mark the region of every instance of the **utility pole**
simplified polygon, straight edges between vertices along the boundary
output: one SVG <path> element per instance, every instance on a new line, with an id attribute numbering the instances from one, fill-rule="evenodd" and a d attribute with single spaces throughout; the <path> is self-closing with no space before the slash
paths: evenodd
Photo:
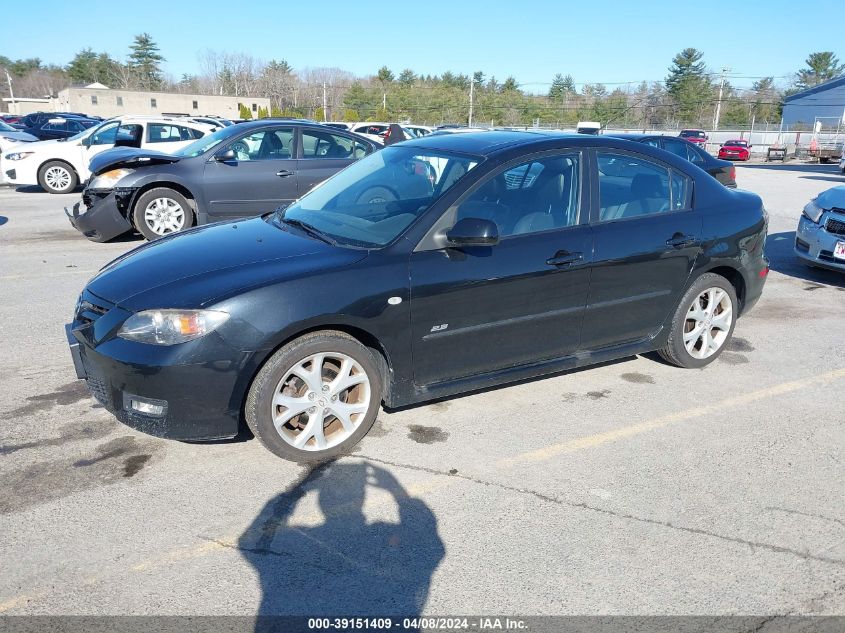
<path id="1" fill-rule="evenodd" d="M 474 94 L 474 76 L 470 78 L 470 97 L 469 108 L 468 123 L 468 127 L 473 127 L 473 116 Z"/>
<path id="2" fill-rule="evenodd" d="M 732 69 L 726 67 L 722 67 L 721 71 L 721 75 L 719 93 L 714 118 L 714 123 L 713 128 L 717 132 L 719 123 L 721 106 L 726 73 Z"/>
<path id="3" fill-rule="evenodd" d="M 4 67 L 4 70 L 8 84 L 11 99 L 10 106 L 10 111 L 11 113 L 11 108 L 15 108 L 15 113 L 17 113 L 17 109 L 14 97 L 11 78 L 7 70 Z"/>
<path id="4" fill-rule="evenodd" d="M 382 111 L 385 112 L 386 112 L 386 92 L 387 91 L 383 92 L 383 104 Z"/>
<path id="5" fill-rule="evenodd" d="M 326 83 L 324 82 L 322 83 L 323 95 L 323 122 L 327 122 L 327 104 Z"/>

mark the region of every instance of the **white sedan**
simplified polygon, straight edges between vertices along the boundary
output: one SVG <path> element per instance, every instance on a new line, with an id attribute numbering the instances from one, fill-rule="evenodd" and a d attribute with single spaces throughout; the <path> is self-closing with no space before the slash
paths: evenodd
<path id="1" fill-rule="evenodd" d="M 115 147 L 130 147 L 156 150 L 169 153 L 179 149 L 210 132 L 212 128 L 208 125 L 166 117 L 134 117 L 130 116 L 109 120 L 69 138 L 34 142 L 14 146 L 3 152 L 0 167 L 5 183 L 13 186 L 38 185 L 49 193 L 60 194 L 73 191 L 77 185 L 90 177 L 88 166 L 91 158 L 102 151 Z"/>

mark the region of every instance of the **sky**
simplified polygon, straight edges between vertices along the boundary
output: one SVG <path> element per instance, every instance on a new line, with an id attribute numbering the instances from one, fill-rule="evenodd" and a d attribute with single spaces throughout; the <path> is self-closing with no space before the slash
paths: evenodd
<path id="1" fill-rule="evenodd" d="M 805 5 L 790 0 L 685 2 L 681 0 L 598 1 L 534 0 L 528 3 L 467 0 L 381 1 L 350 1 L 231 0 L 118 2 L 90 0 L 81 5 L 55 0 L 39 0 L 37 12 L 0 13 L 0 54 L 14 59 L 39 57 L 46 63 L 65 64 L 85 46 L 123 60 L 134 35 L 147 31 L 159 45 L 165 73 L 177 78 L 200 72 L 198 53 L 204 49 L 248 53 L 261 60 L 286 59 L 297 71 L 307 67 L 338 67 L 360 76 L 371 75 L 385 64 L 398 75 L 405 67 L 422 74 L 471 73 L 478 70 L 501 81 L 512 74 L 527 92 L 545 92 L 556 73 L 571 74 L 577 83 L 604 83 L 610 88 L 628 82 L 663 81 L 674 54 L 689 46 L 703 51 L 705 64 L 715 71 L 728 66 L 731 83 L 739 87 L 750 86 L 756 77 L 773 76 L 784 86 L 812 51 L 831 50 L 845 61 L 845 33 L 808 14 Z M 811 4 L 816 15 L 841 15 L 839 1 L 816 0 Z"/>

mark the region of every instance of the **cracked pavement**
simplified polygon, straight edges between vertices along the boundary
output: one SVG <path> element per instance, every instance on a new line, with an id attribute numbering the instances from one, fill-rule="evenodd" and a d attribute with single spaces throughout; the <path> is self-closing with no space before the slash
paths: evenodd
<path id="1" fill-rule="evenodd" d="M 791 239 L 801 208 L 815 194 L 844 180 L 829 166 L 737 166 L 739 185 L 761 194 L 771 215 L 768 247 L 773 269 L 760 305 L 738 323 L 732 348 L 706 370 L 683 371 L 644 356 L 380 415 L 372 432 L 349 456 L 312 469 L 279 460 L 252 441 L 188 445 L 147 437 L 120 425 L 91 399 L 74 376 L 62 329 L 83 284 L 100 266 L 139 242 L 88 243 L 71 228 L 60 210 L 74 198 L 0 188 L 0 343 L 4 360 L 0 375 L 0 563 L 0 614 L 326 614 L 498 614 L 758 615 L 762 632 L 773 617 L 800 614 L 845 615 L 845 441 L 841 396 L 845 383 L 845 276 L 804 268 L 791 257 Z"/>

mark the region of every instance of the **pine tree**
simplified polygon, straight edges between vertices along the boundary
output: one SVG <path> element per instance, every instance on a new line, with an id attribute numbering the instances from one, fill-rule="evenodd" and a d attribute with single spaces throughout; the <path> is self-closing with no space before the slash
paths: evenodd
<path id="1" fill-rule="evenodd" d="M 845 72 L 845 64 L 840 63 L 838 57 L 831 51 L 817 52 L 811 53 L 805 62 L 807 67 L 798 71 L 796 78 L 796 86 L 800 91 L 837 77 Z"/>
<path id="2" fill-rule="evenodd" d="M 160 88 L 162 83 L 161 63 L 167 60 L 159 52 L 159 48 L 150 35 L 145 33 L 135 36 L 133 43 L 130 47 L 131 52 L 128 58 L 128 67 L 132 69 L 138 80 L 141 87 L 146 90 L 154 90 Z"/>
<path id="3" fill-rule="evenodd" d="M 699 123 L 704 106 L 708 106 L 713 96 L 713 86 L 702 60 L 703 53 L 693 48 L 686 48 L 675 56 L 669 69 L 669 74 L 665 81 L 667 91 L 677 107 L 677 115 L 682 123 L 693 124 Z"/>

